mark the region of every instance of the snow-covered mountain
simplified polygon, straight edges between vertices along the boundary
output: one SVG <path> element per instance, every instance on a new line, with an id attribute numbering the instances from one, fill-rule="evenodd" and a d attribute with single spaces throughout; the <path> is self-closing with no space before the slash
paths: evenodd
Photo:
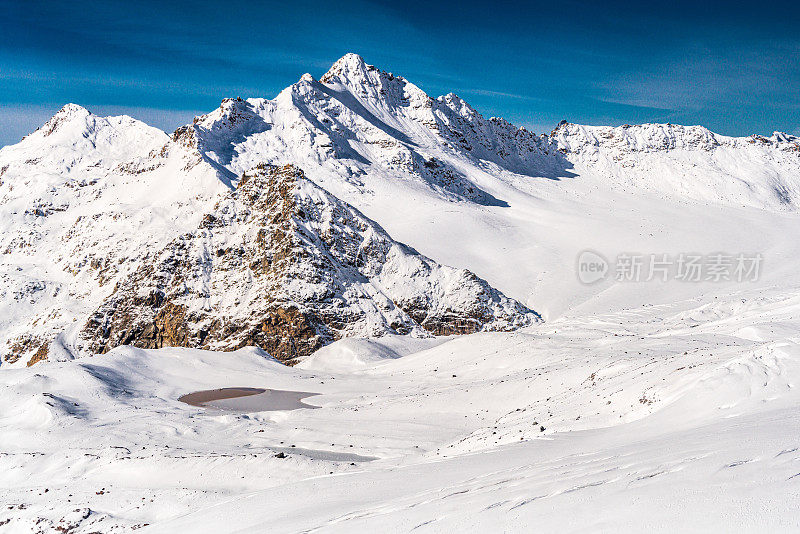
<path id="1" fill-rule="evenodd" d="M 787 209 L 795 210 L 800 203 L 797 174 L 800 163 L 800 138 L 776 131 L 770 138 L 757 135 L 741 138 L 718 135 L 701 126 L 686 126 L 667 124 L 626 125 L 614 128 L 581 126 L 562 122 L 551 134 L 561 151 L 578 166 L 586 166 L 630 187 L 699 200 L 780 210 Z"/>
<path id="2" fill-rule="evenodd" d="M 307 179 L 295 166 L 274 167 L 261 164 L 241 176 L 236 189 L 219 201 L 194 231 L 179 236 L 158 253 L 142 259 L 140 268 L 118 283 L 111 297 L 94 313 L 80 335 L 88 353 L 102 353 L 122 344 L 144 347 L 185 346 L 229 351 L 248 346 L 259 346 L 280 360 L 292 361 L 342 337 L 379 337 L 386 334 L 443 335 L 514 329 L 537 322 L 538 315 L 501 294 L 469 271 L 443 266 L 391 239 L 381 227 Z"/>
<path id="3" fill-rule="evenodd" d="M 636 178 L 636 187 L 654 189 L 665 195 L 686 195 L 696 200 L 709 200 L 780 207 L 797 191 L 791 175 L 800 168 L 800 139 L 780 132 L 769 138 L 758 136 L 734 138 L 714 134 L 703 127 L 649 124 L 614 128 L 582 126 L 562 122 L 549 135 L 538 135 L 498 118 L 486 119 L 454 93 L 434 99 L 403 78 L 367 65 L 359 55 L 347 54 L 317 81 L 308 73 L 273 99 L 224 100 L 220 108 L 180 130 L 178 135 L 210 161 L 230 171 L 232 180 L 262 161 L 273 164 L 296 163 L 315 180 L 336 182 L 335 195 L 348 185 L 363 192 L 378 189 L 381 181 L 405 181 L 408 188 L 425 187 L 453 200 L 466 200 L 489 206 L 504 206 L 506 200 L 494 198 L 488 188 L 496 189 L 498 176 L 508 173 L 531 177 L 564 178 L 593 173 L 626 183 Z M 669 168 L 675 181 L 654 180 L 651 171 L 656 162 Z M 694 179 L 703 175 L 700 185 Z"/>
<path id="4" fill-rule="evenodd" d="M 627 239 L 630 247 L 640 247 L 667 225 L 680 225 L 679 212 L 734 208 L 787 212 L 796 211 L 800 197 L 800 140 L 793 136 L 729 138 L 696 126 L 657 125 L 593 127 L 562 123 L 551 133 L 538 135 L 500 119 L 484 117 L 453 93 L 433 99 L 404 78 L 377 69 L 348 53 L 317 81 L 308 73 L 273 99 L 225 99 L 218 109 L 176 130 L 172 136 L 127 117 L 100 118 L 71 103 L 19 144 L 0 149 L 0 281 L 0 349 L 3 365 L 75 357 L 81 349 L 102 351 L 126 340 L 148 346 L 183 344 L 232 348 L 257 339 L 247 334 L 260 322 L 250 312 L 264 313 L 267 293 L 279 302 L 309 303 L 306 294 L 322 300 L 310 308 L 320 315 L 301 337 L 308 348 L 284 354 L 301 355 L 340 336 L 404 332 L 448 333 L 524 325 L 533 317 L 527 308 L 548 312 L 587 300 L 583 288 L 566 290 L 564 273 L 579 248 Z M 235 220 L 246 206 L 237 188 L 245 175 L 267 179 L 254 169 L 286 165 L 302 169 L 303 203 L 323 201 L 314 211 L 293 214 L 293 224 L 311 237 L 296 242 L 314 262 L 289 285 L 276 274 L 259 281 L 258 267 L 237 254 L 268 253 L 246 238 L 273 208 L 266 208 L 258 219 Z M 386 248 L 372 259 L 380 264 L 388 250 L 419 262 L 430 275 L 413 278 L 399 268 L 396 279 L 386 280 L 388 270 L 363 265 L 326 241 L 326 230 Z M 175 333 L 166 336 L 158 314 L 179 302 L 195 315 L 181 317 Z M 312 228 L 311 214 L 340 213 L 351 221 L 341 226 Z M 419 311 L 411 313 L 400 288 L 426 295 Z M 636 211 L 646 205 L 665 210 L 648 228 Z M 677 242 L 704 248 L 702 237 L 672 230 Z M 584 218 L 614 205 L 620 215 L 613 220 Z M 154 289 L 159 297 L 145 305 L 139 297 L 143 286 Z M 149 325 L 121 327 L 119 321 L 129 313 Z M 598 228 L 593 242 L 585 243 L 585 224 Z M 278 284 L 285 293 L 277 298 L 267 285 Z M 216 229 L 208 217 L 228 222 Z M 419 256 L 396 240 L 419 250 Z"/>
<path id="5" fill-rule="evenodd" d="M 138 262 L 145 254 L 199 223 L 202 215 L 227 188 L 219 179 L 217 171 L 195 154 L 172 142 L 166 134 L 128 117 L 101 118 L 71 103 L 58 112 L 50 121 L 16 145 L 0 149 L 0 247 L 3 252 L 0 269 L 2 313 L 0 317 L 0 336 L 3 363 L 26 362 L 34 353 L 39 358 L 49 355 L 61 359 L 74 355 L 68 339 L 71 330 L 88 316 L 112 289 L 118 278 L 141 266 Z"/>

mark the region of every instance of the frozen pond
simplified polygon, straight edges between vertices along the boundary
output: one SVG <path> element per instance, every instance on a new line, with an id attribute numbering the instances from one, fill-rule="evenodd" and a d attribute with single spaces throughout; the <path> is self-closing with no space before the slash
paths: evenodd
<path id="1" fill-rule="evenodd" d="M 305 403 L 301 399 L 316 395 L 318 393 L 244 387 L 233 387 L 199 391 L 181 396 L 178 400 L 193 406 L 212 408 L 229 411 L 242 412 L 275 411 L 292 410 L 302 408 L 319 408 Z"/>

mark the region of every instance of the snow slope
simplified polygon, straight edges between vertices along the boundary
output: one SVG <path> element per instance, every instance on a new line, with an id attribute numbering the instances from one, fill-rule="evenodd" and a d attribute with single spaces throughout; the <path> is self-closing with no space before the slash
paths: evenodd
<path id="1" fill-rule="evenodd" d="M 104 356 L 2 372 L 2 419 L 3 501 L 14 506 L 0 512 L 12 532 L 24 531 L 35 523 L 56 525 L 74 509 L 86 510 L 87 518 L 75 522 L 77 532 L 122 530 L 147 523 L 144 532 L 357 531 L 373 530 L 450 532 L 467 529 L 591 531 L 652 529 L 658 531 L 792 531 L 798 527 L 796 480 L 800 467 L 796 384 L 800 371 L 797 337 L 799 292 L 785 288 L 771 292 L 740 293 L 731 301 L 708 304 L 700 299 L 579 319 L 561 319 L 514 333 L 481 333 L 420 347 L 399 358 L 380 358 L 388 351 L 402 352 L 396 338 L 386 338 L 389 345 L 352 347 L 352 340 L 339 341 L 305 365 L 288 368 L 251 349 L 224 354 L 186 349 L 117 349 Z M 176 401 L 180 394 L 225 386 L 262 387 L 319 393 L 305 401 L 321 408 L 245 414 L 209 412 Z M 345 366 L 332 349 L 342 343 L 374 361 Z M 337 360 L 337 371 L 324 369 Z"/>

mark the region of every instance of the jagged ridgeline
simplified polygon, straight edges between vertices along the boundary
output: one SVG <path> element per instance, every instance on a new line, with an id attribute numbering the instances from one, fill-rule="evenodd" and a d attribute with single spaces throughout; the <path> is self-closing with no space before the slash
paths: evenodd
<path id="1" fill-rule="evenodd" d="M 243 174 L 235 190 L 218 202 L 196 230 L 182 235 L 142 262 L 142 267 L 121 282 L 88 321 L 80 335 L 85 350 L 100 354 L 122 344 L 154 349 L 173 345 L 230 351 L 249 345 L 259 346 L 278 359 L 290 362 L 342 337 L 392 334 L 435 335 L 465 334 L 485 330 L 512 330 L 540 320 L 539 315 L 505 296 L 468 270 L 443 266 L 391 238 L 378 224 L 307 179 L 298 167 L 261 164 Z"/>
<path id="2" fill-rule="evenodd" d="M 226 348 L 254 342 L 284 359 L 306 353 L 336 337 L 390 332 L 447 333 L 525 325 L 529 313 L 465 272 L 444 268 L 391 240 L 378 226 L 332 195 L 357 207 L 433 255 L 488 274 L 487 264 L 503 253 L 516 258 L 511 269 L 495 269 L 492 280 L 517 295 L 530 294 L 528 280 L 554 277 L 551 252 L 566 251 L 550 214 L 589 213 L 620 193 L 680 206 L 688 204 L 792 212 L 800 206 L 800 137 L 777 132 L 771 136 L 725 137 L 698 126 L 655 124 L 613 127 L 560 123 L 550 134 L 537 134 L 498 118 L 485 118 L 455 93 L 433 98 L 408 80 L 368 64 L 358 55 L 346 54 L 319 79 L 307 74 L 272 98 L 225 99 L 218 108 L 177 129 L 172 136 L 129 117 L 101 117 L 70 103 L 39 129 L 15 145 L 0 148 L 0 366 L 16 366 L 93 354 L 124 342 L 147 346 L 178 345 Z M 270 181 L 254 170 L 259 164 L 283 165 L 289 161 L 301 167 L 314 183 L 299 178 L 285 198 L 269 188 L 253 189 L 249 180 Z M 499 228 L 543 252 L 534 256 L 500 247 L 488 237 Z M 596 222 L 579 218 L 589 234 Z M 252 197 L 266 216 L 246 201 Z"/>

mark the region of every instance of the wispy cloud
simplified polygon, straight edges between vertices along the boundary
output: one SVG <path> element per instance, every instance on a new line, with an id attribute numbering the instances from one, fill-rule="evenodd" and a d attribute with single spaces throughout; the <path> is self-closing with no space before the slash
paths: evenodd
<path id="1" fill-rule="evenodd" d="M 107 88 L 111 90 L 118 89 L 133 89 L 144 92 L 177 93 L 182 95 L 219 96 L 220 88 L 211 79 L 205 84 L 181 84 L 169 79 L 148 80 L 137 77 L 115 76 L 88 76 L 66 75 L 61 72 L 52 72 L 41 70 L 33 70 L 11 69 L 6 68 L 0 74 L 0 80 L 17 81 L 47 85 L 55 83 L 66 86 L 87 86 Z M 253 86 L 235 85 L 225 87 L 226 95 L 256 97 L 274 95 L 261 95 L 262 89 Z"/>
<path id="2" fill-rule="evenodd" d="M 711 103 L 738 99 L 748 101 L 769 96 L 771 105 L 796 102 L 795 94 L 800 88 L 800 65 L 796 59 L 800 51 L 800 42 L 764 42 L 759 45 L 737 48 L 712 49 L 706 46 L 692 45 L 670 51 L 647 67 L 624 72 L 599 84 L 597 98 L 624 104 L 670 110 L 698 110 Z M 776 89 L 780 97 L 776 102 Z"/>
<path id="3" fill-rule="evenodd" d="M 654 102 L 643 100 L 638 101 L 630 99 L 607 97 L 589 97 L 593 100 L 604 103 L 625 106 L 666 113 L 674 112 L 673 108 L 654 105 Z"/>
<path id="4" fill-rule="evenodd" d="M 527 95 L 481 89 L 471 88 L 463 88 L 458 91 L 465 94 L 469 94 L 497 98 L 506 98 L 529 101 L 544 101 L 545 99 L 528 95 Z"/>

